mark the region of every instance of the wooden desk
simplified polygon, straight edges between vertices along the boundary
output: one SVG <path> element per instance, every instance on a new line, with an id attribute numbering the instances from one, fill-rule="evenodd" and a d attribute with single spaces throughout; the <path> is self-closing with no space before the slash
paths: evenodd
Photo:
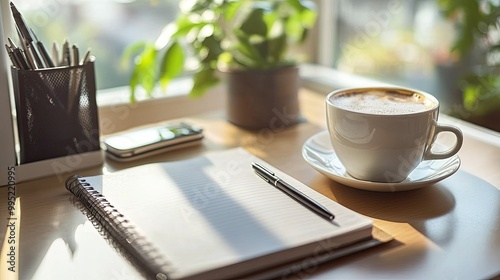
<path id="1" fill-rule="evenodd" d="M 301 147 L 309 137 L 325 129 L 323 96 L 303 89 L 301 95 L 302 112 L 308 121 L 285 130 L 252 132 L 242 130 L 229 124 L 224 119 L 221 111 L 190 118 L 190 121 L 204 127 L 206 137 L 200 147 L 165 154 L 127 164 L 119 164 L 107 161 L 103 168 L 85 170 L 79 173 L 84 176 L 115 171 L 135 165 L 158 161 L 171 161 L 195 156 L 211 151 L 241 146 L 308 185 L 342 204 L 374 219 L 376 226 L 395 236 L 395 241 L 311 269 L 293 278 L 334 279 L 355 279 L 380 278 L 413 279 L 483 279 L 500 276 L 500 134 L 489 133 L 453 119 L 444 117 L 440 121 L 455 123 L 461 127 L 465 135 L 464 145 L 459 154 L 462 160 L 462 166 L 456 174 L 435 185 L 412 191 L 397 193 L 378 193 L 359 190 L 340 185 L 317 172 L 302 159 Z M 64 188 L 64 176 L 54 176 L 17 185 L 17 195 L 20 199 L 21 212 L 19 242 L 19 251 L 16 255 L 16 269 L 19 268 L 19 279 L 135 279 L 140 276 L 135 269 L 104 241 L 84 215 L 71 202 L 72 197 Z M 7 188 L 0 188 L 0 240 L 4 239 L 7 214 Z M 6 264 L 2 262 L 0 266 L 0 279 L 14 274 L 6 272 Z"/>

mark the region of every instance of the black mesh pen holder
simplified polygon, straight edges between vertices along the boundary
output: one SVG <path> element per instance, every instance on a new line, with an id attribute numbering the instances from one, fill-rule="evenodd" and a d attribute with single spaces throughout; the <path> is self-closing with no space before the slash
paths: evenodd
<path id="1" fill-rule="evenodd" d="M 35 70 L 21 70 L 12 68 L 12 73 L 17 116 L 17 121 L 20 150 L 20 163 L 27 163 L 64 156 L 99 150 L 99 130 L 96 97 L 94 62 L 89 62 L 84 65 Z"/>

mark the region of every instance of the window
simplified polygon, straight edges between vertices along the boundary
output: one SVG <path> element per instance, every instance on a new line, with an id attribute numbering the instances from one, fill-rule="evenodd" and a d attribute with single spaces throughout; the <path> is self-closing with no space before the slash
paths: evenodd
<path id="1" fill-rule="evenodd" d="M 306 46 L 308 53 L 316 55 L 316 62 L 346 72 L 368 77 L 398 85 L 420 89 L 432 93 L 441 101 L 441 112 L 454 114 L 458 112 L 458 117 L 466 117 L 470 112 L 462 114 L 463 92 L 460 84 L 462 77 L 476 67 L 481 58 L 473 54 L 465 59 L 459 60 L 449 51 L 457 36 L 455 23 L 445 18 L 437 4 L 439 0 L 335 0 L 315 0 L 320 14 L 318 21 L 319 33 L 312 36 L 315 41 Z M 79 46 L 82 52 L 89 46 L 96 59 L 97 85 L 101 93 L 111 93 L 102 89 L 127 86 L 131 72 L 121 68 L 120 62 L 123 50 L 132 43 L 142 40 L 155 40 L 160 33 L 164 25 L 176 17 L 179 0 L 18 0 L 14 2 L 43 42 L 50 46 L 54 40 L 61 44 L 66 37 Z M 1 0 L 3 22 L 11 20 L 8 4 L 9 0 Z M 500 103 L 500 93 L 496 93 L 498 97 L 487 104 Z M 484 0 L 494 3 L 498 8 L 499 0 Z M 496 36 L 500 38 L 498 30 Z"/>
<path id="2" fill-rule="evenodd" d="M 334 10 L 336 21 L 335 51 L 329 64 L 341 71 L 369 77 L 393 84 L 415 88 L 433 93 L 440 99 L 444 110 L 449 110 L 455 104 L 461 101 L 454 83 L 459 73 L 449 72 L 447 68 L 450 63 L 450 49 L 455 39 L 454 26 L 440 15 L 436 0 L 414 0 L 410 1 L 380 0 L 371 1 L 363 0 L 342 0 L 336 1 Z M 443 77 L 449 75 L 455 77 Z"/>
<path id="3" fill-rule="evenodd" d="M 91 48 L 92 53 L 96 58 L 96 82 L 98 89 L 104 89 L 127 85 L 130 75 L 130 69 L 126 70 L 120 64 L 123 51 L 126 47 L 141 40 L 153 41 L 160 33 L 165 24 L 174 19 L 177 14 L 179 0 L 28 0 L 18 0 L 13 2 L 24 17 L 28 25 L 34 30 L 38 37 L 46 46 L 50 50 L 54 41 L 61 45 L 67 37 L 72 44 L 77 44 L 82 54 L 87 48 Z M 3 14 L 8 16 L 1 19 L 12 20 L 9 7 L 9 0 L 0 0 L 2 5 Z M 7 36 L 17 39 L 16 35 L 12 36 L 12 30 L 6 30 Z M 4 25 L 14 27 L 10 23 Z"/>

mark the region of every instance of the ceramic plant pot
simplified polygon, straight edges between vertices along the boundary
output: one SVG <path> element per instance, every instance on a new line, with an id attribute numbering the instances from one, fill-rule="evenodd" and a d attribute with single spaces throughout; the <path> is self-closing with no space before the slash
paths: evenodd
<path id="1" fill-rule="evenodd" d="M 300 112 L 298 98 L 298 86 L 299 82 L 298 67 L 293 66 L 267 70 L 230 71 L 224 72 L 226 78 L 227 88 L 227 117 L 230 122 L 240 127 L 248 129 L 259 129 L 268 128 L 274 130 L 281 129 L 300 122 Z"/>

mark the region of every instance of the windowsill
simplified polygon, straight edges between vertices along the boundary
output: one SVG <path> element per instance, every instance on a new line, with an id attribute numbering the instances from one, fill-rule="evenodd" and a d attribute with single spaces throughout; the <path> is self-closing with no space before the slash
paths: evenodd
<path id="1" fill-rule="evenodd" d="M 192 98 L 187 95 L 193 83 L 190 78 L 181 78 L 172 82 L 166 93 L 158 89 L 153 94 L 154 98 L 146 98 L 144 92 L 138 89 L 138 101 L 132 105 L 129 101 L 130 91 L 128 87 L 121 87 L 99 91 L 97 96 L 102 134 L 112 133 L 133 127 L 172 119 L 185 117 L 210 111 L 223 109 L 225 102 L 224 90 L 222 85 L 212 88 L 202 98 Z M 365 85 L 381 85 L 384 83 L 362 77 L 338 71 L 334 69 L 322 66 L 310 64 L 305 64 L 300 66 L 301 85 L 325 95 L 333 89 Z"/>
<path id="2" fill-rule="evenodd" d="M 100 91 L 97 98 L 101 127 L 101 131 L 104 135 L 138 126 L 201 114 L 207 112 L 224 109 L 225 101 L 224 86 L 221 84 L 211 89 L 203 96 L 199 98 L 192 98 L 187 95 L 193 82 L 188 78 L 174 80 L 169 87 L 168 92 L 164 93 L 160 91 L 155 92 L 153 99 L 139 97 L 139 101 L 134 104 L 129 104 L 129 87 L 123 87 Z M 361 86 L 390 85 L 379 81 L 339 71 L 328 67 L 310 64 L 305 64 L 300 67 L 301 86 L 318 93 L 325 95 L 335 89 Z M 488 129 L 469 124 L 482 130 L 493 133 Z M 139 96 L 145 94 L 139 92 Z"/>
<path id="3" fill-rule="evenodd" d="M 178 96 L 187 95 L 192 85 L 192 79 L 189 77 L 181 77 L 183 78 L 178 78 L 173 81 L 165 91 L 157 87 L 152 94 L 153 98 L 148 98 L 145 91 L 141 88 L 137 86 L 136 93 L 136 98 L 138 101 L 138 103 L 146 102 L 151 100 L 155 100 L 163 98 L 170 98 Z M 130 86 L 123 86 L 103 90 L 99 90 L 97 96 L 97 102 L 100 107 L 112 106 L 128 104 L 130 101 Z"/>

